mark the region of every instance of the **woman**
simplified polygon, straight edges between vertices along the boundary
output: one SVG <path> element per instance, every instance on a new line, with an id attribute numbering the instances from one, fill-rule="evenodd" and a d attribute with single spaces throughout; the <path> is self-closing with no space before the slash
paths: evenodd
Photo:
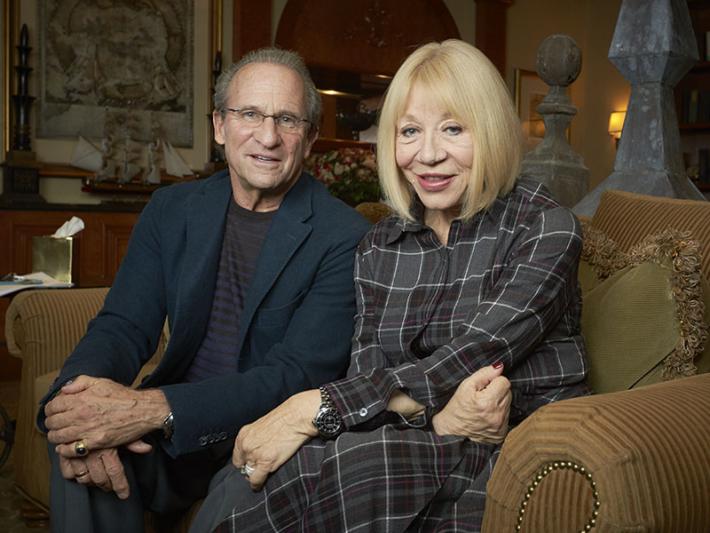
<path id="1" fill-rule="evenodd" d="M 586 393 L 584 348 L 580 330 L 580 298 L 576 278 L 582 242 L 579 225 L 570 211 L 557 205 L 544 188 L 525 177 L 517 179 L 521 156 L 520 128 L 505 85 L 493 66 L 477 49 L 461 41 L 451 40 L 422 46 L 406 60 L 391 82 L 381 113 L 378 136 L 378 168 L 385 196 L 394 214 L 373 227 L 359 247 L 355 273 L 358 307 L 350 370 L 346 378 L 294 396 L 240 432 L 235 444 L 232 463 L 213 480 L 213 488 L 195 523 L 195 530 L 242 531 L 479 531 L 482 518 L 486 486 L 509 422 L 514 425 L 545 403 Z"/>

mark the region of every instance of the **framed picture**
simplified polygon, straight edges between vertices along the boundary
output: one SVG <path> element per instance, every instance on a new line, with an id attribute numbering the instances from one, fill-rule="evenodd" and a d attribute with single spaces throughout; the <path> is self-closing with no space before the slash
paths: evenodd
<path id="1" fill-rule="evenodd" d="M 10 128 L 11 124 L 10 111 L 10 94 L 11 90 L 10 83 L 12 76 L 11 66 L 13 57 L 13 11 L 13 3 L 9 0 L 3 2 L 0 11 L 0 33 L 3 50 L 0 56 L 0 72 L 2 72 L 2 87 L 0 90 L 2 97 L 1 112 L 2 127 L 0 131 L 0 140 L 2 148 L 2 154 L 0 154 L 0 159 L 4 158 L 10 148 Z"/>
<path id="2" fill-rule="evenodd" d="M 149 4 L 141 2 L 84 2 L 77 0 L 45 0 L 39 3 L 38 17 L 39 51 L 38 138 L 72 137 L 103 138 L 107 123 L 135 124 L 130 139 L 147 143 L 157 136 L 164 137 L 175 146 L 189 147 L 193 146 L 193 0 L 155 0 Z"/>
<path id="3" fill-rule="evenodd" d="M 69 166 L 81 135 L 99 149 L 103 139 L 113 130 L 114 137 L 127 137 L 143 145 L 142 164 L 146 164 L 148 144 L 160 138 L 171 144 L 192 169 L 202 170 L 209 160 L 211 147 L 212 71 L 216 51 L 222 53 L 223 39 L 232 39 L 222 31 L 231 21 L 233 0 L 163 0 L 110 2 L 93 0 L 2 0 L 3 133 L 4 153 L 12 142 L 12 96 L 18 89 L 14 69 L 20 27 L 26 23 L 29 29 L 31 73 L 29 77 L 29 95 L 35 98 L 30 113 L 32 148 L 38 162 L 51 168 Z M 70 185 L 54 179 L 83 178 L 69 169 L 60 175 L 45 174 L 46 182 L 64 190 Z M 157 75 L 151 77 L 151 90 L 147 92 L 145 69 L 148 64 Z M 115 22 L 109 31 L 99 32 L 107 27 L 105 22 L 96 22 L 97 18 Z M 141 23 L 123 24 L 140 13 Z M 231 62 L 231 53 L 226 49 L 225 64 Z M 229 7 L 226 13 L 229 18 L 223 18 L 223 5 Z M 104 128 L 107 116 L 113 128 Z M 101 52 L 102 47 L 110 48 L 112 53 Z M 136 65 L 137 57 L 145 63 Z"/>
<path id="4" fill-rule="evenodd" d="M 521 121 L 524 133 L 530 144 L 534 145 L 540 142 L 544 138 L 545 128 L 542 116 L 537 112 L 537 108 L 548 92 L 549 88 L 539 77 L 536 72 L 530 70 L 520 69 L 515 69 L 515 103 L 518 115 Z"/>

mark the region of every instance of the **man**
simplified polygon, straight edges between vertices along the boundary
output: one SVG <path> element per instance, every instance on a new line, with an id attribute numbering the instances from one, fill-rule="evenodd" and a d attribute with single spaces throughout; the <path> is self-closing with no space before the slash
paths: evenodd
<path id="1" fill-rule="evenodd" d="M 51 511 L 53 531 L 142 531 L 144 508 L 167 516 L 176 516 L 205 494 L 210 477 L 229 457 L 233 440 L 240 427 L 260 417 L 295 392 L 318 385 L 338 376 L 347 368 L 354 316 L 353 261 L 355 248 L 368 224 L 301 169 L 316 137 L 321 108 L 319 96 L 301 59 L 294 53 L 265 48 L 249 54 L 225 72 L 217 83 L 213 116 L 216 142 L 224 145 L 229 170 L 204 180 L 157 190 L 139 219 L 125 258 L 103 308 L 65 364 L 54 386 L 45 398 L 37 421 L 47 429 L 53 461 Z M 137 390 L 128 387 L 155 350 L 166 315 L 172 332 L 165 356 Z"/>

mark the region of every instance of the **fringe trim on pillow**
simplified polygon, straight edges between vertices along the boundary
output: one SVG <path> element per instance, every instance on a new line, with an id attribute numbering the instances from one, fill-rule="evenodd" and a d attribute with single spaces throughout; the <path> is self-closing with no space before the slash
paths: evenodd
<path id="1" fill-rule="evenodd" d="M 705 309 L 701 281 L 700 244 L 691 238 L 690 232 L 683 232 L 672 229 L 667 229 L 660 233 L 646 238 L 630 250 L 628 255 L 632 265 L 650 261 L 671 268 L 671 287 L 673 292 L 680 332 L 679 340 L 673 352 L 665 358 L 662 376 L 665 380 L 697 374 L 697 368 L 693 361 L 703 350 L 708 337 L 708 326 L 704 320 Z"/>
<path id="2" fill-rule="evenodd" d="M 604 280 L 619 270 L 630 264 L 630 259 L 628 255 L 619 249 L 615 241 L 606 236 L 604 232 L 594 228 L 587 221 L 582 221 L 582 227 L 584 243 L 581 258 L 591 266 L 600 281 Z"/>
<path id="3" fill-rule="evenodd" d="M 693 360 L 704 350 L 708 335 L 709 328 L 704 319 L 705 311 L 701 281 L 700 244 L 691 238 L 691 233 L 668 228 L 660 233 L 647 237 L 627 253 L 621 251 L 616 243 L 601 231 L 594 228 L 587 222 L 582 222 L 584 245 L 581 258 L 593 268 L 599 279 L 603 280 L 626 266 L 650 262 L 669 268 L 672 272 L 670 281 L 675 303 L 675 311 L 679 326 L 679 340 L 673 352 L 664 359 L 662 374 L 663 379 L 668 380 L 678 377 L 694 375 L 698 372 Z"/>

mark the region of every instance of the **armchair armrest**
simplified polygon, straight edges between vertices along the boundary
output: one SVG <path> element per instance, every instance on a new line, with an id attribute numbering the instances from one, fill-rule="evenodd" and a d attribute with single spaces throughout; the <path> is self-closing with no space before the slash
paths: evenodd
<path id="1" fill-rule="evenodd" d="M 691 377 L 621 392 L 562 401 L 543 407 L 508 435 L 488 485 L 483 527 L 484 532 L 513 531 L 553 533 L 584 530 L 587 525 L 593 526 L 593 531 L 616 532 L 669 531 L 703 531 L 710 522 L 710 508 L 707 504 L 710 483 L 710 374 Z"/>
<path id="2" fill-rule="evenodd" d="M 85 332 L 88 322 L 99 312 L 109 288 L 93 288 L 91 289 L 66 289 L 34 290 L 22 292 L 14 297 L 7 311 L 5 325 L 7 343 L 9 352 L 14 356 L 23 359 L 23 376 L 27 370 L 32 372 L 32 378 L 60 368 Z"/>
<path id="3" fill-rule="evenodd" d="M 5 329 L 9 353 L 22 359 L 22 368 L 15 441 L 15 485 L 27 498 L 45 508 L 49 501 L 49 464 L 45 437 L 34 428 L 39 399 L 43 397 L 64 362 L 86 331 L 88 323 L 102 307 L 108 288 L 25 290 L 14 297 L 6 313 Z M 167 325 L 158 348 L 152 359 L 144 366 L 143 373 L 151 370 L 162 356 L 167 338 Z"/>

